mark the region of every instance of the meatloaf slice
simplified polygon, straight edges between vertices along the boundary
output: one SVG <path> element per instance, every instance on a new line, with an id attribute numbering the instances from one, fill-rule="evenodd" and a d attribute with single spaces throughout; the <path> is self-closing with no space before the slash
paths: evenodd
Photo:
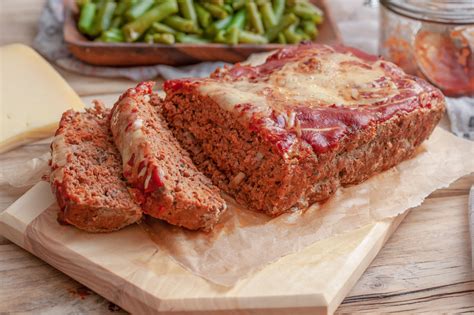
<path id="1" fill-rule="evenodd" d="M 429 136 L 443 114 L 445 101 L 441 92 L 421 79 L 406 74 L 396 65 L 352 48 L 305 44 L 279 50 L 267 58 L 263 64 L 254 66 L 239 64 L 217 70 L 210 78 L 169 80 L 164 86 L 167 95 L 163 108 L 163 114 L 175 136 L 191 154 L 197 166 L 225 191 L 247 206 L 274 215 L 293 209 L 302 209 L 315 202 L 325 200 L 340 186 L 358 183 L 373 175 L 388 169 L 413 155 L 417 146 Z"/>
<path id="2" fill-rule="evenodd" d="M 68 223 L 88 232 L 106 232 L 116 230 L 140 220 L 142 213 L 141 209 L 132 199 L 122 175 L 122 168 L 120 155 L 114 144 L 109 128 L 108 116 L 110 111 L 97 103 L 94 108 L 88 109 L 84 112 L 77 112 L 70 110 L 64 113 L 62 117 L 51 146 L 52 159 L 50 181 L 53 193 L 56 195 L 60 210 L 58 217 L 60 222 Z"/>
<path id="3" fill-rule="evenodd" d="M 135 196 L 141 205 L 145 213 L 157 218 L 165 220 L 171 224 L 185 227 L 194 230 L 198 229 L 209 230 L 217 223 L 226 206 L 218 188 L 196 168 L 187 152 L 181 148 L 164 121 L 160 113 L 159 108 L 161 101 L 157 95 L 152 93 L 153 82 L 144 82 L 125 92 L 114 106 L 111 115 L 111 129 L 117 146 L 122 155 L 123 163 L 123 173 L 129 184 L 135 188 Z"/>

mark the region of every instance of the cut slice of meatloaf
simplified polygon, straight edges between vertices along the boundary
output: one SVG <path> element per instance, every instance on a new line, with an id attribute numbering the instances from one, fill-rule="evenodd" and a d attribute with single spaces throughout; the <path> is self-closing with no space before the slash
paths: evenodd
<path id="1" fill-rule="evenodd" d="M 110 132 L 108 116 L 110 111 L 97 103 L 95 107 L 82 112 L 68 111 L 63 114 L 51 146 L 52 159 L 50 181 L 53 193 L 56 195 L 60 210 L 58 217 L 60 222 L 68 223 L 88 232 L 106 232 L 116 230 L 138 221 L 142 215 L 141 209 L 134 201 L 130 195 L 122 175 L 122 165 L 120 155 L 114 144 L 112 136 Z"/>
<path id="2" fill-rule="evenodd" d="M 279 50 L 267 58 L 263 64 L 255 66 L 241 64 L 216 70 L 210 78 L 169 80 L 164 85 L 167 96 L 163 108 L 163 114 L 175 136 L 191 154 L 197 166 L 225 191 L 247 206 L 274 215 L 293 209 L 302 209 L 315 202 L 325 200 L 340 186 L 358 183 L 377 173 L 388 169 L 413 155 L 416 147 L 429 136 L 443 114 L 445 101 L 441 92 L 421 79 L 406 74 L 396 65 L 352 48 L 304 44 Z"/>
<path id="3" fill-rule="evenodd" d="M 211 181 L 199 172 L 186 151 L 180 147 L 157 109 L 160 105 L 161 101 L 157 95 L 152 93 L 153 82 L 144 82 L 125 92 L 114 106 L 111 115 L 111 129 L 117 146 L 122 155 L 123 163 L 123 173 L 129 184 L 135 188 L 135 196 L 142 206 L 144 212 L 156 218 L 163 219 L 171 224 L 181 226 L 193 230 L 199 229 L 210 230 L 218 221 L 226 206 L 218 188 L 213 185 Z"/>

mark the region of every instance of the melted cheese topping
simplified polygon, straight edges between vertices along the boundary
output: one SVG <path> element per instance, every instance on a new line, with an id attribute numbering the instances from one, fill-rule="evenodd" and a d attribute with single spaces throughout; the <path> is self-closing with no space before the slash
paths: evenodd
<path id="1" fill-rule="evenodd" d="M 243 104 L 251 104 L 254 110 L 246 112 L 249 116 L 257 109 L 260 112 L 271 114 L 271 108 L 268 104 L 267 100 L 264 95 L 259 95 L 259 92 L 264 88 L 263 84 L 257 83 L 250 83 L 246 81 L 237 81 L 239 82 L 227 83 L 220 83 L 214 82 L 199 86 L 201 93 L 210 97 L 225 110 L 232 111 L 236 105 Z"/>
<path id="2" fill-rule="evenodd" d="M 386 74 L 382 66 L 383 61 L 367 62 L 348 53 L 333 53 L 307 55 L 297 60 L 291 60 L 275 71 L 251 81 L 245 77 L 238 78 L 234 81 L 227 81 L 209 80 L 199 86 L 199 92 L 210 97 L 225 109 L 231 111 L 239 104 L 251 104 L 252 108 L 250 114 L 257 111 L 267 113 L 272 110 L 287 111 L 288 107 L 304 104 L 305 107 L 321 107 L 333 105 L 346 106 L 368 105 L 386 100 L 399 92 L 397 87 Z"/>
<path id="3" fill-rule="evenodd" d="M 376 62 L 373 66 L 362 67 L 358 58 L 345 54 L 333 54 L 329 55 L 325 55 L 322 59 L 316 60 L 310 58 L 298 63 L 288 63 L 279 71 L 271 75 L 269 84 L 277 86 L 279 91 L 284 93 L 289 101 L 293 100 L 295 101 L 304 102 L 308 100 L 318 100 L 320 104 L 332 104 L 347 105 L 360 104 L 360 100 L 344 97 L 347 95 L 346 91 L 368 86 L 371 83 L 383 77 L 385 73 Z M 313 61 L 315 69 L 308 69 L 308 72 L 300 71 L 305 62 Z M 370 103 L 374 100 L 368 100 Z"/>
<path id="4" fill-rule="evenodd" d="M 137 114 L 132 110 L 138 106 L 137 100 L 127 97 L 119 101 L 120 106 L 117 109 L 113 111 L 111 121 L 111 129 L 115 137 L 116 144 L 122 156 L 122 162 L 124 173 L 131 172 L 134 165 L 144 160 L 143 150 L 137 150 L 146 139 L 142 130 L 143 123 L 142 119 L 137 118 Z M 134 160 L 134 164 L 129 163 L 134 153 L 136 153 Z M 145 166 L 141 171 L 148 171 Z"/>
<path id="5" fill-rule="evenodd" d="M 58 183 L 62 183 L 64 176 L 64 167 L 67 162 L 67 158 L 69 154 L 69 150 L 67 148 L 64 136 L 63 134 L 59 134 L 54 137 L 51 146 L 52 151 L 51 166 L 53 170 L 50 175 L 50 181 L 53 183 L 57 182 Z"/>

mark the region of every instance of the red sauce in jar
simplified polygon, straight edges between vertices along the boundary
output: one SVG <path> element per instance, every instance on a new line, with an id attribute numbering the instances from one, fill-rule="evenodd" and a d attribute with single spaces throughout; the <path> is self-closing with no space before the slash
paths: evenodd
<path id="1" fill-rule="evenodd" d="M 459 30 L 454 30 L 449 33 L 441 33 L 422 30 L 417 35 L 415 41 L 415 54 L 418 65 L 426 78 L 441 89 L 447 95 L 474 95 L 474 57 L 469 47 L 469 43 Z M 457 40 L 458 45 L 454 44 Z"/>

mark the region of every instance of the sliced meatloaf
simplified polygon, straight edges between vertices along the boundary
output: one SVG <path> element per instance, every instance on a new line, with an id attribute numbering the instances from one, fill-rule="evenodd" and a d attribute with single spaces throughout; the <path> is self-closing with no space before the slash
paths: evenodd
<path id="1" fill-rule="evenodd" d="M 209 230 L 217 223 L 226 206 L 218 188 L 213 185 L 211 181 L 199 172 L 186 151 L 180 147 L 158 110 L 161 102 L 158 96 L 152 93 L 153 82 L 144 82 L 125 92 L 114 106 L 111 115 L 111 129 L 117 146 L 122 155 L 123 163 L 123 173 L 128 182 L 134 189 L 134 195 L 141 205 L 145 213 L 173 224 L 194 230 L 198 229 Z"/>
<path id="2" fill-rule="evenodd" d="M 190 152 L 197 166 L 225 191 L 247 206 L 274 215 L 293 209 L 302 209 L 315 202 L 327 199 L 338 187 L 358 183 L 411 157 L 417 148 L 431 133 L 443 114 L 445 101 L 441 92 L 421 79 L 406 74 L 396 65 L 352 48 L 305 44 L 279 50 L 267 58 L 264 63 L 256 66 L 238 64 L 218 70 L 208 79 L 179 79 L 165 82 L 166 99 L 163 108 L 163 114 L 177 139 Z"/>
<path id="3" fill-rule="evenodd" d="M 88 232 L 106 232 L 116 230 L 140 220 L 143 212 L 130 195 L 122 175 L 122 165 L 120 155 L 114 144 L 109 128 L 108 116 L 110 111 L 97 103 L 95 107 L 84 112 L 77 112 L 70 110 L 64 113 L 62 117 L 51 146 L 52 159 L 50 181 L 53 193 L 56 195 L 60 210 L 58 218 L 62 223 L 68 223 Z"/>

